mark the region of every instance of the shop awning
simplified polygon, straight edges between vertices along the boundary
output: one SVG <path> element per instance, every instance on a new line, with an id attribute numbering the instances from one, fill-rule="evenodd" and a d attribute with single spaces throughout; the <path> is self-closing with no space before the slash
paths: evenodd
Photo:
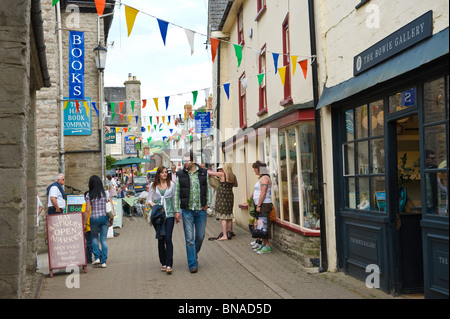
<path id="1" fill-rule="evenodd" d="M 402 74 L 406 73 L 449 53 L 449 28 L 447 28 L 418 44 L 406 51 L 375 67 L 366 72 L 330 88 L 324 87 L 318 104 L 316 108 L 319 109 L 324 106 L 340 101 L 346 98 L 370 88 L 378 84 L 394 78 Z"/>

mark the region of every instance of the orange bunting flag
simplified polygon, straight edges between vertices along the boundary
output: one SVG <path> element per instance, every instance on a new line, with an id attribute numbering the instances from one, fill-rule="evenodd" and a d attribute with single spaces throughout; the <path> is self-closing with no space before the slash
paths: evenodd
<path id="1" fill-rule="evenodd" d="M 78 115 L 79 111 L 79 101 L 75 101 L 76 105 L 76 112 Z"/>
<path id="2" fill-rule="evenodd" d="M 217 49 L 220 41 L 221 40 L 210 37 L 211 47 L 212 62 L 214 63 L 215 57 L 216 57 Z"/>
<path id="3" fill-rule="evenodd" d="M 119 113 L 122 113 L 122 110 L 124 102 L 122 100 L 119 104 Z"/>
<path id="4" fill-rule="evenodd" d="M 102 16 L 105 8 L 105 4 L 106 0 L 95 0 L 95 3 L 98 15 L 101 16 Z"/>
<path id="5" fill-rule="evenodd" d="M 123 118 L 124 114 L 120 114 L 121 120 L 121 124 L 123 122 Z"/>
<path id="6" fill-rule="evenodd" d="M 300 65 L 302 69 L 304 76 L 305 80 L 306 79 L 307 73 L 308 60 L 306 59 L 307 60 L 303 60 L 297 63 L 301 64 Z"/>
<path id="7" fill-rule="evenodd" d="M 281 68 L 278 68 L 278 70 L 283 87 L 285 84 L 285 76 L 286 66 L 285 66 Z"/>
<path id="8" fill-rule="evenodd" d="M 159 113 L 158 104 L 158 98 L 153 98 L 156 108 L 156 109 Z"/>
<path id="9" fill-rule="evenodd" d="M 129 7 L 126 4 L 125 7 L 125 12 L 127 27 L 128 33 L 128 37 L 129 37 L 133 28 L 134 23 L 139 10 Z"/>
<path id="10" fill-rule="evenodd" d="M 126 128 L 123 128 L 123 130 L 126 134 L 128 130 L 128 127 L 124 127 Z"/>
<path id="11" fill-rule="evenodd" d="M 142 108 L 145 108 L 147 100 L 145 99 L 142 100 L 143 102 Z"/>

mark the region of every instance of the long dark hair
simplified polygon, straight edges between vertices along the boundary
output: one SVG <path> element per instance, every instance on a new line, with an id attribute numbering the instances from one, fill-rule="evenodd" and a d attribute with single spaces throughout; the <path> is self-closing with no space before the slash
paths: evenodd
<path id="1" fill-rule="evenodd" d="M 168 169 L 164 166 L 159 166 L 155 175 L 152 187 L 155 191 L 156 189 L 156 185 L 162 184 L 160 183 L 162 182 L 160 176 L 160 175 L 163 171 L 165 168 L 168 172 Z M 167 188 L 170 188 L 171 184 L 171 180 L 169 177 L 169 173 L 166 180 Z"/>
<path id="2" fill-rule="evenodd" d="M 99 199 L 103 197 L 107 197 L 104 189 L 103 184 L 99 176 L 95 175 L 92 175 L 89 180 L 89 196 L 90 200 Z"/>

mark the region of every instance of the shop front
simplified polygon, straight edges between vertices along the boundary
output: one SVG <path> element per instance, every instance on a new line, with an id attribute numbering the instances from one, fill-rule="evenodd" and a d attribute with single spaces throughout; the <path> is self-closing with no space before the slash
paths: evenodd
<path id="1" fill-rule="evenodd" d="M 375 274 L 379 279 L 379 288 L 387 292 L 397 294 L 424 293 L 425 298 L 448 298 L 448 209 L 449 103 L 448 28 L 431 36 L 432 21 L 430 12 L 413 22 L 428 28 L 430 33 L 408 47 L 364 70 L 364 61 L 360 64 L 355 56 L 355 77 L 323 92 L 318 107 L 330 106 L 333 135 L 335 211 L 338 267 L 347 273 L 366 282 L 369 274 Z M 394 33 L 383 42 L 396 41 L 399 35 Z"/>

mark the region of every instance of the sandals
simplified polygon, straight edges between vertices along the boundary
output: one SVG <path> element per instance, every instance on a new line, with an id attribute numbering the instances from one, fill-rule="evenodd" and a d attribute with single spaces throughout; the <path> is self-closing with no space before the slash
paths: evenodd
<path id="1" fill-rule="evenodd" d="M 166 264 L 165 266 L 164 264 L 161 269 L 162 272 L 166 272 L 167 268 Z"/>
<path id="2" fill-rule="evenodd" d="M 168 275 L 172 274 L 172 267 L 168 266 L 166 268 L 166 272 Z"/>

